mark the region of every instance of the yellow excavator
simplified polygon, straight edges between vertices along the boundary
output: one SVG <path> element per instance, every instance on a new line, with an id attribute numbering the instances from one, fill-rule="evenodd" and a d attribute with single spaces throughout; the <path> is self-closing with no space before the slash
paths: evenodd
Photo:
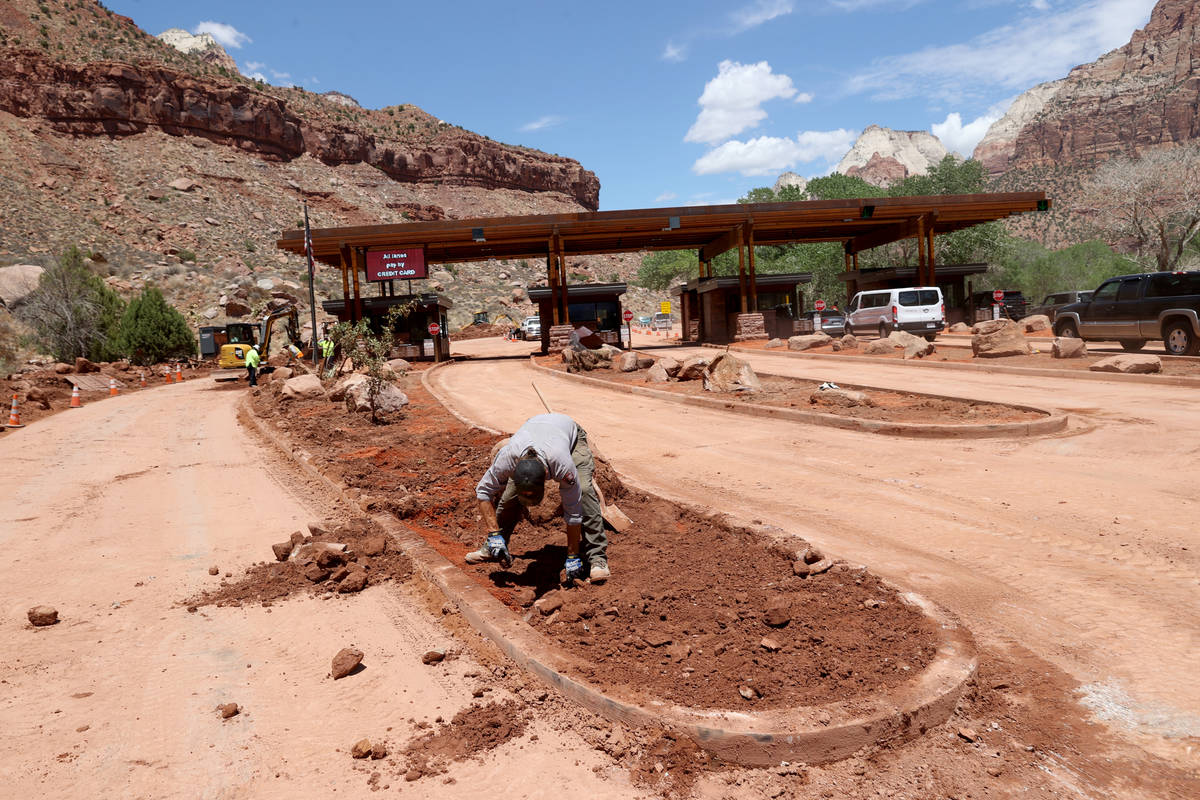
<path id="1" fill-rule="evenodd" d="M 300 331 L 298 309 L 293 305 L 288 305 L 269 313 L 256 325 L 249 323 L 231 323 L 226 326 L 227 342 L 221 345 L 218 357 L 218 366 L 220 370 L 212 373 L 216 381 L 237 380 L 244 374 L 246 352 L 257 343 L 265 367 L 264 371 L 270 371 L 271 367 L 266 367 L 266 362 L 270 355 L 270 349 L 275 321 L 286 318 L 285 332 L 288 339 L 286 350 L 294 361 L 302 366 L 303 351 L 300 346 Z"/>

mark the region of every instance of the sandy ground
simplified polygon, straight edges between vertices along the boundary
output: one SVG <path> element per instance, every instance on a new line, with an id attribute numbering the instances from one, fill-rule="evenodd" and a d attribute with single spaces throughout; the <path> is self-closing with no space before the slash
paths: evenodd
<path id="1" fill-rule="evenodd" d="M 541 409 L 530 385 L 534 379 L 551 406 L 578 419 L 594 442 L 624 473 L 670 496 L 747 515 L 798 533 L 838 556 L 865 563 L 958 613 L 987 648 L 1027 649 L 1078 679 L 1080 701 L 1121 735 L 1131 754 L 1144 750 L 1194 772 L 1200 764 L 1200 685 L 1195 681 L 1200 628 L 1196 613 L 1200 591 L 1200 508 L 1189 480 L 1199 452 L 1193 434 L 1198 403 L 1194 389 L 910 368 L 903 365 L 821 363 L 751 354 L 754 367 L 785 375 L 1068 409 L 1075 417 L 1069 432 L 1032 440 L 969 442 L 916 441 L 734 416 L 605 392 L 535 372 L 521 360 L 474 360 L 442 371 L 436 381 L 466 417 L 509 431 Z M 481 340 L 457 343 L 454 351 L 484 356 L 529 353 L 528 345 Z M 713 355 L 713 350 L 681 348 L 670 353 Z M 635 335 L 635 344 L 655 344 L 655 339 Z"/>
<path id="2" fill-rule="evenodd" d="M 256 443 L 235 420 L 236 392 L 213 390 L 203 380 L 92 404 L 0 438 L 0 479 L 7 495 L 0 513 L 0 537 L 7 563 L 0 595 L 0 715 L 5 733 L 0 746 L 0 777 L 8 797 L 271 798 L 369 795 L 370 772 L 382 771 L 374 786 L 409 797 L 477 797 L 487 791 L 510 797 L 629 797 L 641 794 L 562 722 L 572 711 L 541 710 L 522 736 L 476 759 L 456 764 L 449 784 L 437 776 L 406 784 L 389 762 L 353 762 L 347 751 L 360 737 L 385 740 L 394 753 L 419 732 L 415 725 L 458 713 L 495 667 L 473 655 L 478 644 L 468 630 L 457 637 L 412 584 L 372 586 L 359 595 L 323 600 L 299 597 L 269 607 L 203 608 L 193 614 L 177 603 L 270 554 L 270 546 L 310 520 L 323 520 L 322 501 Z M 363 671 L 335 682 L 328 675 L 336 651 L 353 644 L 366 652 Z M 60 624 L 34 629 L 25 614 L 35 604 L 51 604 L 60 612 Z M 462 651 L 462 656 L 435 667 L 423 666 L 420 655 L 434 647 Z M 213 709 L 226 702 L 240 703 L 244 712 L 224 722 Z M 499 683 L 491 698 L 504 699 L 506 685 Z"/>

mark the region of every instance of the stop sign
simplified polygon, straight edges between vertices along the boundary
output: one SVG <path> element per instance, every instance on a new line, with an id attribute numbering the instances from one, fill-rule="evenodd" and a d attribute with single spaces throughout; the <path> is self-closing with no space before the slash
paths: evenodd
<path id="1" fill-rule="evenodd" d="M 428 325 L 428 331 L 431 336 L 437 336 L 440 332 L 440 327 L 438 323 L 434 322 Z"/>
<path id="2" fill-rule="evenodd" d="M 814 308 L 818 311 L 823 311 L 826 307 L 826 303 L 822 300 L 816 300 L 814 304 Z"/>
<path id="3" fill-rule="evenodd" d="M 631 322 L 633 318 L 634 314 L 631 310 L 625 310 L 623 313 L 623 320 L 627 323 Z"/>
<path id="4" fill-rule="evenodd" d="M 1004 298 L 1004 294 L 1003 290 L 998 289 L 993 291 L 993 298 L 994 302 L 998 303 L 1002 302 Z"/>

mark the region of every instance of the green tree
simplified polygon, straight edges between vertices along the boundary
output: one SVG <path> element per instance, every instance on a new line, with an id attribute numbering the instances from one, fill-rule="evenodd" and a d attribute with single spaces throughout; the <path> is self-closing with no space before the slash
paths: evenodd
<path id="1" fill-rule="evenodd" d="M 38 288 L 27 297 L 19 312 L 20 318 L 33 329 L 33 342 L 62 362 L 85 356 L 109 361 L 121 351 L 113 340 L 115 329 L 114 321 L 123 311 L 123 301 L 94 273 L 83 263 L 84 257 L 77 247 L 72 246 L 40 276 Z"/>
<path id="2" fill-rule="evenodd" d="M 1029 301 L 1038 302 L 1048 294 L 1059 291 L 1094 289 L 1107 278 L 1129 272 L 1129 260 L 1100 241 L 1089 241 L 1057 251 L 1049 251 L 1039 243 L 1014 238 L 1007 242 L 996 265 L 984 278 L 985 288 L 1020 289 Z"/>
<path id="3" fill-rule="evenodd" d="M 395 382 L 397 375 L 386 365 L 394 344 L 396 327 L 418 306 L 415 300 L 390 308 L 383 320 L 378 332 L 372 329 L 368 320 L 361 320 L 356 323 L 340 322 L 331 329 L 329 334 L 342 358 L 350 358 L 356 368 L 366 367 L 367 397 L 371 411 L 371 421 L 378 424 L 376 401 L 386 385 Z M 351 397 L 347 397 L 347 406 L 352 403 Z"/>
<path id="4" fill-rule="evenodd" d="M 807 192 L 812 199 L 822 200 L 868 198 L 886 196 L 886 190 L 875 186 L 856 176 L 849 176 L 834 172 L 828 176 L 813 179 L 808 183 Z"/>
<path id="5" fill-rule="evenodd" d="M 680 282 L 689 280 L 699 275 L 699 264 L 697 251 L 692 250 L 669 250 L 654 252 L 644 257 L 637 276 L 637 285 L 654 290 L 664 290 Z"/>
<path id="6" fill-rule="evenodd" d="M 156 286 L 150 285 L 145 287 L 141 295 L 130 303 L 121 318 L 118 328 L 118 346 L 135 364 L 144 365 L 154 364 L 167 358 L 195 355 L 196 343 L 192 330 L 183 315 L 167 303 Z"/>

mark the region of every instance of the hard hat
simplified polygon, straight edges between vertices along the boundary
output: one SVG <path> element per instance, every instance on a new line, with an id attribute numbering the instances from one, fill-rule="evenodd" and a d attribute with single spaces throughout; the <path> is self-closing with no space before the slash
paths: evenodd
<path id="1" fill-rule="evenodd" d="M 256 344 L 252 346 L 253 351 L 254 350 L 257 351 L 260 349 L 258 344 Z"/>

